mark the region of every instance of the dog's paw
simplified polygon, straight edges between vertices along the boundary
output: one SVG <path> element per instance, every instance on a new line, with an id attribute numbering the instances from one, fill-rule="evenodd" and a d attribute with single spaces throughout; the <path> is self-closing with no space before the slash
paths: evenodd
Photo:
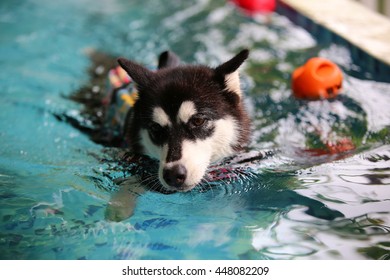
<path id="1" fill-rule="evenodd" d="M 124 220 L 132 216 L 134 212 L 136 205 L 136 200 L 145 190 L 142 185 L 140 185 L 138 179 L 133 177 L 121 183 L 119 191 L 113 194 L 107 206 L 105 213 L 105 219 L 109 221 L 119 222 Z"/>
<path id="2" fill-rule="evenodd" d="M 131 207 L 127 207 L 127 205 L 121 202 L 117 201 L 110 201 L 107 206 L 105 213 L 105 219 L 109 221 L 118 222 L 125 220 L 130 217 L 131 217 L 135 209 Z"/>

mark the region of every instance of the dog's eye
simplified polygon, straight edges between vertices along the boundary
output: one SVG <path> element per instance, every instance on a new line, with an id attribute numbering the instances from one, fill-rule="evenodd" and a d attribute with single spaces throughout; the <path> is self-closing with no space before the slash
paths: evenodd
<path id="1" fill-rule="evenodd" d="M 199 127 L 204 125 L 207 121 L 207 120 L 204 116 L 200 115 L 196 115 L 192 117 L 189 122 L 190 124 L 191 125 L 195 127 Z"/>
<path id="2" fill-rule="evenodd" d="M 151 139 L 156 145 L 162 145 L 166 140 L 168 136 L 168 131 L 166 127 L 163 127 L 156 123 L 153 122 L 148 125 L 148 132 Z"/>
<path id="3" fill-rule="evenodd" d="M 162 132 L 162 128 L 159 124 L 155 123 L 151 123 L 148 128 L 149 132 L 153 134 L 158 134 Z"/>

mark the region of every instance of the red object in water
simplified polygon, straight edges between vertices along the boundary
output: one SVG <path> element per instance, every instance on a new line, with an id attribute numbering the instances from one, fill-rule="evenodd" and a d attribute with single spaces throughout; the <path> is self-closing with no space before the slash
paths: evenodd
<path id="1" fill-rule="evenodd" d="M 343 138 L 335 142 L 327 141 L 324 143 L 326 148 L 320 149 L 306 149 L 305 151 L 310 153 L 311 154 L 316 156 L 329 155 L 343 154 L 351 151 L 355 149 L 356 149 L 356 147 L 350 138 Z"/>
<path id="2" fill-rule="evenodd" d="M 301 99 L 307 99 L 314 100 L 332 98 L 336 96 L 340 92 L 342 84 L 343 76 L 339 67 L 334 63 L 326 59 L 318 57 L 315 57 L 308 60 L 306 64 L 296 69 L 292 75 L 292 88 L 294 96 Z"/>
<path id="3" fill-rule="evenodd" d="M 276 1 L 274 0 L 232 0 L 232 2 L 243 9 L 250 14 L 261 13 L 269 13 L 274 11 L 276 7 Z"/>
<path id="4" fill-rule="evenodd" d="M 344 153 L 355 149 L 356 148 L 354 144 L 351 139 L 347 138 L 342 138 L 344 139 L 341 139 L 335 143 L 333 143 L 329 142 L 325 143 L 326 147 L 327 147 L 330 154 L 335 154 Z"/>

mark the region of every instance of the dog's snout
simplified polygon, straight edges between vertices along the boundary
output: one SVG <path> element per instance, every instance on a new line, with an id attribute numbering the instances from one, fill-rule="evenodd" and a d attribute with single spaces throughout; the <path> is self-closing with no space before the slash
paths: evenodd
<path id="1" fill-rule="evenodd" d="M 179 164 L 169 168 L 165 168 L 163 171 L 163 178 L 168 185 L 177 189 L 181 189 L 182 188 L 187 177 L 187 171 L 186 169 L 183 165 Z"/>

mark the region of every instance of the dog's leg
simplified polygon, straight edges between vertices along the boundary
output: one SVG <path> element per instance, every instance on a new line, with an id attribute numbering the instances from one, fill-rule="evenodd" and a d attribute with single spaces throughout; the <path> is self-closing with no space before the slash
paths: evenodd
<path id="1" fill-rule="evenodd" d="M 141 185 L 137 177 L 132 177 L 127 180 L 123 182 L 119 186 L 119 191 L 113 194 L 108 204 L 105 212 L 105 216 L 106 220 L 118 222 L 126 219 L 132 216 L 133 213 L 136 206 L 136 202 L 138 197 L 145 192 L 145 188 Z"/>

